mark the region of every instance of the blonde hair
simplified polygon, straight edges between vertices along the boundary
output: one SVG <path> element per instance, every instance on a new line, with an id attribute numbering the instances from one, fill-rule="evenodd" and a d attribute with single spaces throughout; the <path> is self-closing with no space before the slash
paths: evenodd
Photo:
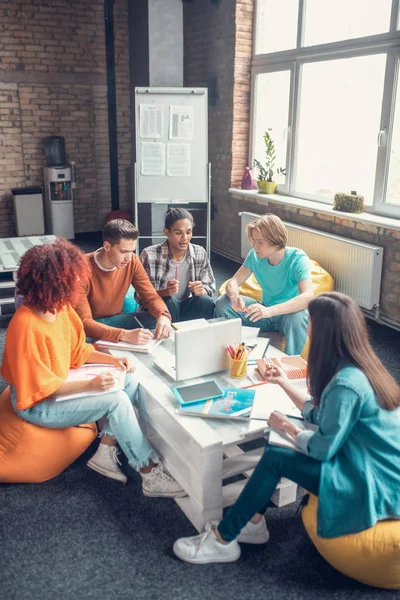
<path id="1" fill-rule="evenodd" d="M 288 237 L 287 229 L 281 219 L 277 216 L 271 213 L 267 213 L 249 223 L 246 227 L 246 231 L 250 244 L 253 240 L 252 233 L 255 228 L 271 246 L 276 246 L 280 249 L 284 249 L 287 245 Z"/>

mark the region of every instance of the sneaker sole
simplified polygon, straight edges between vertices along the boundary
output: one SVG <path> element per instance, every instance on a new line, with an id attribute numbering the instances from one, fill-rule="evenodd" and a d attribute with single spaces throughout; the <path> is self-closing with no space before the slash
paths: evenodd
<path id="1" fill-rule="evenodd" d="M 269 540 L 269 534 L 268 536 L 260 537 L 262 536 L 256 537 L 249 537 L 240 535 L 235 539 L 240 543 L 244 543 L 254 545 L 262 545 L 268 542 Z"/>
<path id="2" fill-rule="evenodd" d="M 96 463 L 92 463 L 88 460 L 87 465 L 88 467 L 98 473 L 101 474 L 106 477 L 120 482 L 126 485 L 127 481 L 127 479 L 125 475 L 124 478 L 123 478 L 119 476 L 115 475 L 111 472 L 98 466 Z"/>
<path id="3" fill-rule="evenodd" d="M 145 496 L 150 497 L 154 497 L 175 498 L 180 498 L 184 497 L 188 495 L 185 491 L 176 492 L 172 493 L 164 492 L 151 492 L 145 491 L 142 487 L 142 492 Z"/>
<path id="4" fill-rule="evenodd" d="M 224 563 L 230 563 L 235 562 L 239 559 L 241 555 L 240 548 L 238 553 L 229 557 L 215 557 L 215 559 L 208 559 L 206 558 L 199 560 L 195 558 L 187 557 L 182 555 L 176 550 L 174 545 L 173 550 L 175 555 L 181 560 L 187 563 L 194 564 L 199 564 L 203 565 L 207 564 Z"/>

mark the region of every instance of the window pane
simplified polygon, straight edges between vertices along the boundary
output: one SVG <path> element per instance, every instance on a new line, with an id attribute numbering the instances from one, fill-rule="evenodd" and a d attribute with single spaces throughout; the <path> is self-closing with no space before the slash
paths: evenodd
<path id="1" fill-rule="evenodd" d="M 389 169 L 386 196 L 386 202 L 391 203 L 400 204 L 400 89 L 397 80 L 397 89 L 392 136 L 389 160 Z"/>
<path id="2" fill-rule="evenodd" d="M 380 122 L 386 54 L 375 55 L 307 64 L 303 65 L 300 95 L 299 120 L 294 175 L 294 191 L 332 201 L 336 192 L 349 192 L 354 190 L 365 196 L 366 202 L 372 204 L 377 154 L 377 137 L 380 126 Z"/>
<path id="3" fill-rule="evenodd" d="M 255 50 L 256 54 L 261 54 L 291 49 L 296 48 L 297 32 L 298 0 L 258 0 L 257 7 L 256 40 L 256 46 Z"/>
<path id="4" fill-rule="evenodd" d="M 287 70 L 278 72 L 266 73 L 257 76 L 256 85 L 256 100 L 253 133 L 253 144 L 254 152 L 252 156 L 264 164 L 265 158 L 265 146 L 263 138 L 264 133 L 268 128 L 272 128 L 270 134 L 275 144 L 276 156 L 275 168 L 285 167 L 286 163 L 286 137 L 288 121 L 290 82 L 290 71 Z M 284 177 L 274 179 L 283 183 Z M 254 168 L 254 175 L 257 176 L 257 170 Z"/>
<path id="5" fill-rule="evenodd" d="M 389 31 L 392 0 L 307 0 L 306 5 L 304 40 L 304 45 L 308 46 L 377 34 Z"/>

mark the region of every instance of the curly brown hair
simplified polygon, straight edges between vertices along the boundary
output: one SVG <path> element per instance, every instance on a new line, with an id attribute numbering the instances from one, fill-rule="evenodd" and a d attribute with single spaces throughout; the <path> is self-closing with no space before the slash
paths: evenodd
<path id="1" fill-rule="evenodd" d="M 69 304 L 73 306 L 77 303 L 80 293 L 80 284 L 85 283 L 90 275 L 90 267 L 86 256 L 77 246 L 63 238 L 58 238 L 55 242 L 36 246 L 28 250 L 22 257 L 17 275 L 17 291 L 24 296 L 24 304 L 41 312 L 56 313 Z"/>

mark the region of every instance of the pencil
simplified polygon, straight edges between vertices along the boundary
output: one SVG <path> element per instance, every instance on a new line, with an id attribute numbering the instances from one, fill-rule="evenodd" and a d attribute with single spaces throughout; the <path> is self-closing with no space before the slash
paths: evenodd
<path id="1" fill-rule="evenodd" d="M 140 328 L 144 328 L 144 327 L 137 317 L 135 316 L 133 316 L 134 319 L 138 324 Z"/>

